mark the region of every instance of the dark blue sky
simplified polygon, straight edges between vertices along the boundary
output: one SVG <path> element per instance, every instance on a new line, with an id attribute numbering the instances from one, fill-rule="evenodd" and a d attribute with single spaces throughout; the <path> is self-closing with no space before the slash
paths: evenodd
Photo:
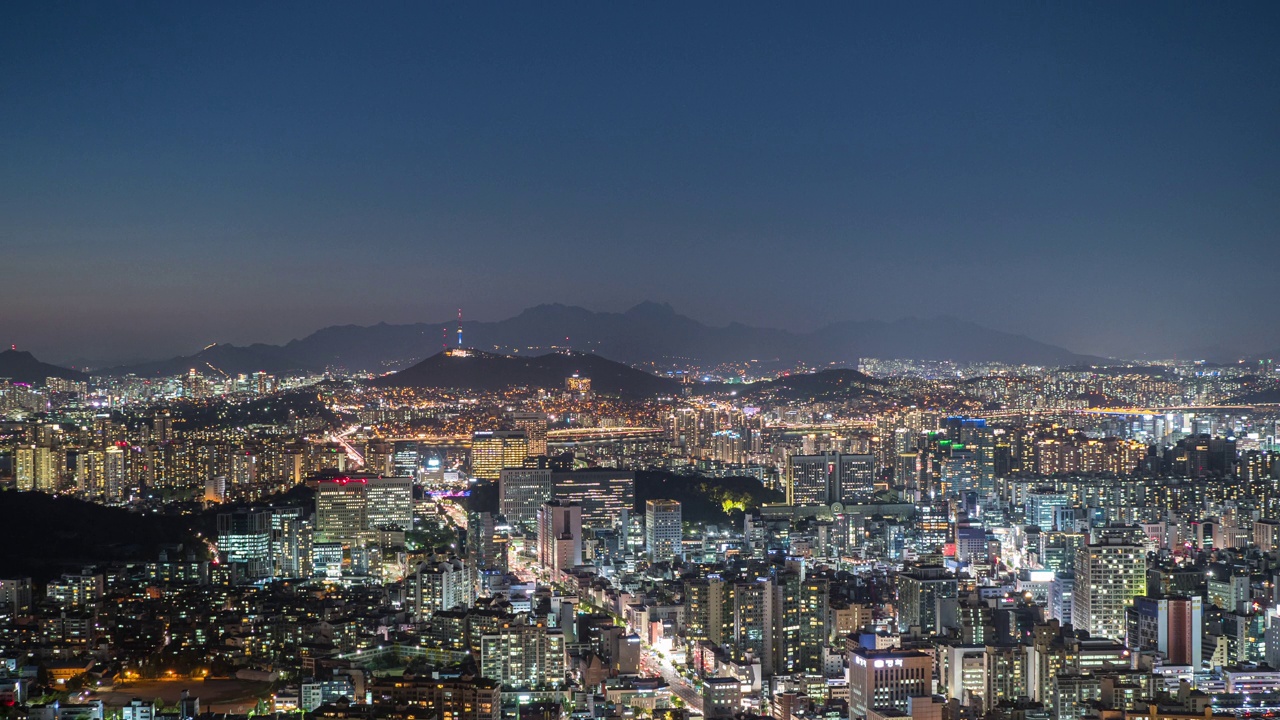
<path id="1" fill-rule="evenodd" d="M 1096 354 L 1171 353 L 1219 341 L 1247 351 L 1280 347 L 1273 279 L 1280 255 L 1280 3 L 679 3 L 80 3 L 0 3 L 0 339 L 54 359 L 115 359 L 192 351 L 209 342 L 283 341 L 332 323 L 445 319 L 460 305 L 475 319 L 497 319 L 544 301 L 612 310 L 653 298 L 703 320 L 812 328 L 833 320 L 951 314 Z"/>

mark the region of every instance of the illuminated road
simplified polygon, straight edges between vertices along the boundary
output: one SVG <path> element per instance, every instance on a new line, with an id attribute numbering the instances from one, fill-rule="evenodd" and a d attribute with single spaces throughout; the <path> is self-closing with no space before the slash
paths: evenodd
<path id="1" fill-rule="evenodd" d="M 641 671 L 650 676 L 656 675 L 661 676 L 670 688 L 672 694 L 683 700 L 693 714 L 699 715 L 703 714 L 703 700 L 700 692 L 691 684 L 666 660 L 660 657 L 650 647 L 643 647 L 641 657 Z"/>
<path id="2" fill-rule="evenodd" d="M 533 568 L 533 561 L 521 554 L 513 551 L 509 556 L 509 569 L 514 574 L 524 583 L 536 582 L 537 576 Z"/>
<path id="3" fill-rule="evenodd" d="M 670 688 L 672 694 L 681 699 L 694 715 L 703 715 L 703 702 L 700 692 L 678 672 L 669 660 L 663 658 L 651 647 L 642 644 L 640 662 L 641 674 L 648 677 L 658 676 L 662 678 Z M 542 585 L 553 584 L 547 574 L 538 567 L 536 560 L 522 553 L 514 542 L 509 549 L 508 562 L 510 572 L 520 578 L 521 582 L 536 582 Z M 580 598 L 579 612 L 614 612 L 595 607 L 585 598 Z M 562 592 L 573 592 L 568 588 L 560 588 Z"/>
<path id="4" fill-rule="evenodd" d="M 461 530 L 467 530 L 467 514 L 465 508 L 460 503 L 450 499 L 442 499 L 437 502 L 437 505 L 455 527 Z"/>
<path id="5" fill-rule="evenodd" d="M 610 428 L 593 427 L 589 428 L 580 428 L 551 430 L 547 434 L 547 442 L 558 443 L 568 443 L 579 441 L 633 439 L 655 438 L 665 435 L 666 431 L 661 428 L 635 427 L 620 427 Z"/>
<path id="6" fill-rule="evenodd" d="M 332 440 L 340 445 L 344 450 L 348 457 L 363 468 L 365 462 L 363 456 L 350 445 L 344 438 L 356 432 L 361 426 L 357 424 L 349 427 L 343 431 L 332 435 Z"/>

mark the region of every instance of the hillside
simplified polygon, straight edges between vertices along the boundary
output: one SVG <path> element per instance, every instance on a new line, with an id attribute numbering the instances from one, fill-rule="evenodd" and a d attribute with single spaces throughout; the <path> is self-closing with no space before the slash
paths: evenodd
<path id="1" fill-rule="evenodd" d="M 66 572 L 77 572 L 86 564 L 120 561 L 153 561 L 163 545 L 178 544 L 203 554 L 205 545 L 194 537 L 195 516 L 141 514 L 94 504 L 71 498 L 32 493 L 9 491 L 0 494 L 5 513 L 4 521 L 6 542 L 0 544 L 0 577 L 31 577 L 38 582 L 45 582 Z"/>
<path id="2" fill-rule="evenodd" d="M 795 374 L 783 376 L 774 380 L 754 383 L 745 386 L 720 386 L 720 389 L 731 387 L 737 390 L 740 396 L 751 398 L 791 400 L 852 400 L 879 396 L 887 383 L 851 369 L 831 369 L 808 374 Z"/>
<path id="3" fill-rule="evenodd" d="M 514 387 L 563 389 L 567 378 L 575 374 L 591 379 L 593 392 L 626 397 L 646 397 L 678 393 L 681 387 L 677 381 L 660 377 L 596 355 L 581 353 L 550 353 L 531 357 L 501 355 L 472 350 L 464 353 L 455 351 L 439 353 L 407 369 L 375 380 L 372 384 L 382 387 L 442 388 L 492 392 Z"/>
<path id="4" fill-rule="evenodd" d="M 643 514 L 645 502 L 652 499 L 667 499 L 679 501 L 682 505 L 682 518 L 686 523 L 713 524 L 740 523 L 743 512 L 756 508 L 765 503 L 785 502 L 784 493 L 767 489 L 756 478 L 744 477 L 717 478 L 706 476 L 689 476 L 660 471 L 638 471 L 636 475 L 636 497 L 635 512 Z"/>
<path id="5" fill-rule="evenodd" d="M 192 355 L 139 364 L 113 367 L 98 370 L 93 374 L 112 376 L 135 375 L 142 377 L 166 377 L 184 374 L 193 368 L 203 374 L 225 373 L 229 375 L 257 372 L 265 372 L 271 374 L 284 374 L 292 372 L 322 370 L 326 365 L 322 361 L 317 365 L 278 346 L 263 344 L 256 344 L 244 347 L 225 344 L 214 344 Z"/>
<path id="6" fill-rule="evenodd" d="M 15 382 L 43 385 L 49 377 L 80 381 L 87 380 L 87 374 L 74 370 L 42 362 L 37 359 L 29 352 L 10 349 L 0 352 L 0 378 L 6 378 Z"/>

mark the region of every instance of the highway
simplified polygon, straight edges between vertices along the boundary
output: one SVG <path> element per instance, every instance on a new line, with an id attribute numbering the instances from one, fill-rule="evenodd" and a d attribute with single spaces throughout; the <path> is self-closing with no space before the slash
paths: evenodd
<path id="1" fill-rule="evenodd" d="M 360 427 L 360 425 L 353 425 L 338 433 L 332 434 L 331 440 L 339 444 L 344 450 L 349 459 L 353 461 L 357 466 L 363 467 L 365 462 L 363 456 L 348 443 L 345 438 L 356 432 Z"/>

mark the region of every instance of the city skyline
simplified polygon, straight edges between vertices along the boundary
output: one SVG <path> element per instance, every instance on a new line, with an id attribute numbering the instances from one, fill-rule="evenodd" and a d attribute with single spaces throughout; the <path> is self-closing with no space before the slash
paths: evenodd
<path id="1" fill-rule="evenodd" d="M 1260 720 L 1280 714 L 1280 333 L 1266 272 L 1280 261 L 1280 4 L 1274 2 L 696 3 L 132 2 L 0 2 L 0 691 L 0 720 Z"/>
<path id="2" fill-rule="evenodd" d="M 332 324 L 435 321 L 463 307 L 470 318 L 494 320 L 546 301 L 617 311 L 646 300 L 665 301 L 706 322 L 812 329 L 834 321 L 949 315 L 1091 354 L 1120 357 L 1181 355 L 1218 344 L 1243 355 L 1280 346 L 1280 330 L 1256 320 L 1270 298 L 1254 271 L 1277 260 L 1277 58 L 1269 46 L 1280 12 L 1274 4 L 1125 4 L 899 8 L 861 5 L 817 6 L 805 15 L 753 4 L 728 14 L 714 7 L 574 8 L 558 14 L 516 6 L 491 8 L 390 5 L 375 15 L 339 5 L 271 5 L 251 8 L 142 5 L 125 14 L 94 5 L 16 4 L 0 8 L 0 58 L 11 70 L 0 99 L 23 110 L 0 120 L 11 147 L 0 181 L 5 210 L 0 236 L 9 271 L 0 292 L 3 340 L 51 357 L 137 359 L 187 353 L 211 342 L 282 342 Z"/>

